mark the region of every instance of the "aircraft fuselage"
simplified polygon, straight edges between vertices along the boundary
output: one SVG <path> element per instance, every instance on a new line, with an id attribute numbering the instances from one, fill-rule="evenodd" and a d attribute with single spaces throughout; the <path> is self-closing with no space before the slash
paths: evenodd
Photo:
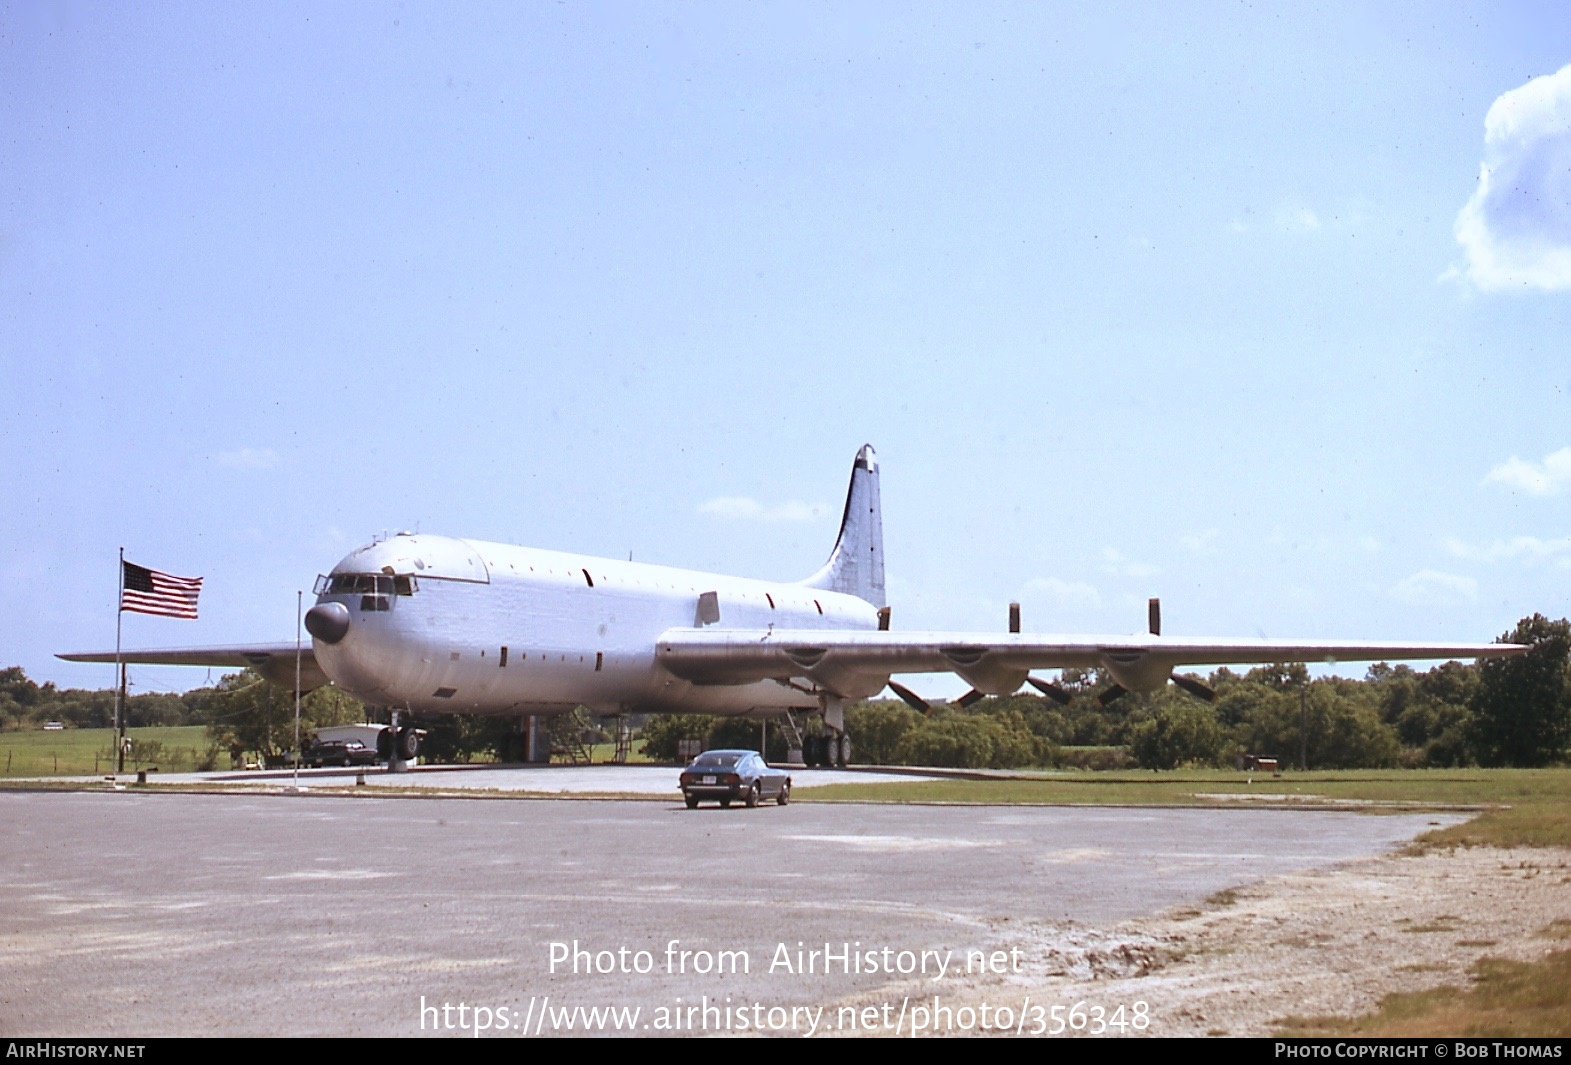
<path id="1" fill-rule="evenodd" d="M 317 602 L 308 618 L 316 661 L 337 686 L 369 703 L 423 712 L 552 713 L 582 705 L 598 712 L 774 713 L 787 708 L 813 709 L 817 695 L 771 679 L 743 685 L 699 685 L 672 675 L 656 659 L 660 634 L 673 629 L 877 629 L 877 608 L 860 598 L 827 590 L 485 542 L 415 534 L 395 536 L 354 551 L 317 584 Z M 344 629 L 338 639 L 332 625 L 323 625 L 325 605 Z"/>

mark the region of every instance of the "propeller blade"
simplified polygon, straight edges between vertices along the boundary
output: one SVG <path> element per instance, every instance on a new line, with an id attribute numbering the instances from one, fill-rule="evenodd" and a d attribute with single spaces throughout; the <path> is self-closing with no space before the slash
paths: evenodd
<path id="1" fill-rule="evenodd" d="M 968 708 L 985 697 L 984 693 L 973 689 L 954 701 L 963 708 Z"/>
<path id="2" fill-rule="evenodd" d="M 1215 702 L 1217 698 L 1217 693 L 1207 685 L 1193 678 L 1173 673 L 1170 678 L 1174 684 L 1190 694 L 1207 702 Z"/>
<path id="3" fill-rule="evenodd" d="M 1011 602 L 1009 605 L 1009 632 L 1016 634 L 1021 633 L 1021 610 L 1019 602 Z"/>
<path id="4" fill-rule="evenodd" d="M 1072 694 L 1056 684 L 1028 676 L 1026 681 L 1041 693 L 1062 705 L 1068 705 L 1072 700 Z"/>
<path id="5" fill-rule="evenodd" d="M 1098 702 L 1105 707 L 1127 694 L 1128 690 L 1116 682 L 1097 696 Z"/>
<path id="6" fill-rule="evenodd" d="M 1150 634 L 1160 636 L 1161 632 L 1161 611 L 1159 598 L 1153 597 L 1148 600 L 1148 617 Z"/>
<path id="7" fill-rule="evenodd" d="M 890 680 L 887 685 L 903 702 L 919 712 L 926 714 L 931 710 L 930 704 L 908 688 Z"/>

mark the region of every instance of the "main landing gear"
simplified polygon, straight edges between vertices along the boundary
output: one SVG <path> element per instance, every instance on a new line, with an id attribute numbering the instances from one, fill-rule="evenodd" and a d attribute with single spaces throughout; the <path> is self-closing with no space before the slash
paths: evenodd
<path id="1" fill-rule="evenodd" d="M 803 755 L 805 764 L 809 767 L 842 768 L 848 765 L 851 759 L 851 743 L 849 735 L 843 731 L 803 736 Z"/>

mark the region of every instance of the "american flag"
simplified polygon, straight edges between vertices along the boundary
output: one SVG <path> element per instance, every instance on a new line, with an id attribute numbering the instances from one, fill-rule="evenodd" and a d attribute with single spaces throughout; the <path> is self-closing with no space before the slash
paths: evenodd
<path id="1" fill-rule="evenodd" d="M 197 602 L 203 579 L 178 577 L 130 563 L 122 560 L 123 576 L 120 610 L 191 619 L 197 619 Z"/>

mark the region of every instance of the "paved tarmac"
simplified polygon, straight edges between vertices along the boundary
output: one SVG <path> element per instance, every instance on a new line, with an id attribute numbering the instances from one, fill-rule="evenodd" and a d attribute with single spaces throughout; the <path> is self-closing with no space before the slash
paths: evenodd
<path id="1" fill-rule="evenodd" d="M 1386 850 L 1450 815 L 1375 816 L 1319 811 L 901 806 L 797 803 L 784 807 L 685 810 L 679 802 L 600 802 L 144 793 L 129 792 L 0 792 L 6 862 L 0 868 L 0 1034 L 11 1036 L 300 1035 L 444 1035 L 482 1015 L 493 1028 L 607 1029 L 613 1021 L 552 1012 L 579 1006 L 638 1007 L 632 1030 L 645 1035 L 685 1021 L 734 1031 L 746 1023 L 806 1030 L 810 1010 L 847 1001 L 899 1006 L 907 996 L 943 995 L 937 958 L 963 968 L 968 949 L 1000 950 L 1033 973 L 1098 940 L 1094 928 L 1200 899 L 1250 880 Z M 798 946 L 820 952 L 810 973 L 797 972 Z M 930 950 L 928 975 L 884 971 L 914 963 Z M 823 965 L 824 946 L 859 963 Z M 713 972 L 723 950 L 735 972 Z"/>
<path id="2" fill-rule="evenodd" d="M 506 765 L 477 764 L 452 766 L 415 766 L 409 772 L 391 773 L 379 766 L 364 770 L 336 768 L 305 769 L 300 772 L 301 786 L 342 787 L 363 775 L 367 787 L 484 790 L 546 794 L 632 794 L 676 796 L 680 769 L 669 765 Z M 910 782 L 914 779 L 941 779 L 952 774 L 942 770 L 906 771 L 855 768 L 846 770 L 797 768 L 790 769 L 795 787 L 840 783 L 869 783 Z M 154 783 L 177 784 L 196 782 L 273 786 L 294 781 L 293 771 L 283 771 L 149 774 Z"/>

